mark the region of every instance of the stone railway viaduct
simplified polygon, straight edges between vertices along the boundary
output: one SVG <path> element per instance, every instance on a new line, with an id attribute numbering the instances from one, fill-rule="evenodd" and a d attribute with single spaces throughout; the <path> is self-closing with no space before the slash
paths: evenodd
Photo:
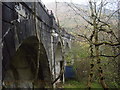
<path id="1" fill-rule="evenodd" d="M 6 88 L 37 88 L 52 87 L 53 83 L 52 82 L 59 76 L 60 72 L 61 69 L 64 64 L 64 62 L 62 58 L 62 50 L 68 51 L 68 50 L 71 46 L 72 35 L 68 34 L 64 29 L 59 28 L 59 26 L 56 22 L 55 18 L 52 12 L 47 9 L 46 9 L 45 5 L 40 2 L 25 2 L 21 1 L 23 2 L 0 2 L 1 15 L 0 16 L 0 21 L 2 24 L 2 30 L 0 30 L 0 37 L 2 38 L 0 42 L 0 55 L 1 67 L 2 69 L 0 74 L 2 82 L 2 86 Z M 56 81 L 64 80 L 64 75 L 62 75 L 62 77 L 58 80 Z M 67 52 L 63 53 L 66 54 Z"/>

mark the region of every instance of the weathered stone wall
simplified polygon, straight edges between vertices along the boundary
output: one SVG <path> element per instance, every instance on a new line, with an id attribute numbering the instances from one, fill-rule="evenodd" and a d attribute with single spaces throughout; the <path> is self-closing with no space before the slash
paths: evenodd
<path id="1" fill-rule="evenodd" d="M 11 87 L 27 87 L 25 88 L 31 87 L 29 88 L 36 87 L 45 87 L 46 83 L 50 85 L 52 82 L 56 77 L 56 75 L 54 78 L 54 74 L 59 74 L 61 68 L 60 63 L 61 60 L 62 62 L 61 55 L 61 48 L 60 44 L 61 42 L 59 37 L 59 28 L 52 13 L 52 12 L 47 10 L 44 5 L 43 5 L 39 2 L 3 2 L 1 3 L 2 7 L 2 20 L 0 18 L 0 21 L 2 21 L 2 30 L 0 32 L 2 35 L 3 41 L 2 39 L 3 47 L 0 48 L 1 53 L 0 54 L 1 55 L 0 60 L 3 60 L 2 65 L 3 72 L 2 73 L 3 77 L 2 78 L 4 81 L 4 86 Z M 62 38 L 64 42 L 65 46 L 70 46 L 70 37 L 68 33 L 63 30 L 61 31 L 62 35 Z M 58 34 L 55 38 L 52 34 L 54 29 L 54 31 Z M 38 66 L 39 68 L 38 73 L 35 72 L 37 72 Z M 6 82 L 6 84 L 5 81 L 9 81 L 11 83 Z M 37 82 L 36 79 L 36 75 L 37 73 Z M 56 72 L 55 70 L 56 67 Z M 20 81 L 23 80 L 22 82 Z"/>

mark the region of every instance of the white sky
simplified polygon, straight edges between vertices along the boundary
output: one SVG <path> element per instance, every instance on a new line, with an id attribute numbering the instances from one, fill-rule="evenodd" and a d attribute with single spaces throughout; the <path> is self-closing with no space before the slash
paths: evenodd
<path id="1" fill-rule="evenodd" d="M 80 4 L 87 4 L 85 3 L 89 0 L 56 0 L 58 2 L 71 2 L 72 1 L 73 3 Z M 55 0 L 41 0 L 44 4 L 51 2 L 55 2 Z"/>
<path id="2" fill-rule="evenodd" d="M 116 1 L 120 1 L 118 0 L 102 0 L 104 1 L 110 2 L 111 3 L 107 4 L 106 8 L 113 10 L 117 9 L 117 5 Z M 88 5 L 88 1 L 90 0 L 56 0 L 58 2 L 71 2 L 72 1 L 73 3 L 80 4 Z M 56 1 L 54 0 L 40 0 L 46 5 L 48 4 L 46 3 L 54 2 Z M 94 0 L 100 2 L 101 0 Z"/>

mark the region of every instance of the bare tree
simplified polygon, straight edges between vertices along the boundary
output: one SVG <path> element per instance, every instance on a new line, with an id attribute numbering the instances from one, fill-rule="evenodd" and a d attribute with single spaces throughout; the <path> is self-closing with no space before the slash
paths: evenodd
<path id="1" fill-rule="evenodd" d="M 90 46 L 90 50 L 91 56 L 90 54 L 91 61 L 91 65 L 90 63 L 91 69 L 90 67 L 90 72 L 88 80 L 88 87 L 91 88 L 91 86 L 93 75 L 94 70 L 93 70 L 95 66 L 95 60 L 97 61 L 96 65 L 99 75 L 99 81 L 103 88 L 108 88 L 108 86 L 105 82 L 105 79 L 103 69 L 101 65 L 101 58 L 99 57 L 110 57 L 115 58 L 119 56 L 120 54 L 119 52 L 115 53 L 112 54 L 114 55 L 104 54 L 104 52 L 100 50 L 102 46 L 107 47 L 114 48 L 115 52 L 117 50 L 118 52 L 118 47 L 120 46 L 120 42 L 115 30 L 113 29 L 111 24 L 110 21 L 112 17 L 113 19 L 113 17 L 119 10 L 120 9 L 116 10 L 109 15 L 108 15 L 105 13 L 102 12 L 106 9 L 104 7 L 109 3 L 105 1 L 107 0 L 101 0 L 101 1 L 98 5 L 98 3 L 94 1 L 96 0 L 90 0 L 89 3 L 90 12 L 88 17 L 89 17 L 89 19 L 85 19 L 87 18 L 83 16 L 77 11 L 81 11 L 83 9 L 81 9 L 74 4 L 72 3 L 73 4 L 68 4 L 68 6 L 72 8 L 72 9 L 76 14 L 81 16 L 91 27 L 89 35 L 77 34 L 77 36 L 82 37 L 88 41 Z M 90 27 L 86 26 L 86 29 L 89 30 L 89 28 Z M 102 34 L 104 37 L 101 39 Z"/>

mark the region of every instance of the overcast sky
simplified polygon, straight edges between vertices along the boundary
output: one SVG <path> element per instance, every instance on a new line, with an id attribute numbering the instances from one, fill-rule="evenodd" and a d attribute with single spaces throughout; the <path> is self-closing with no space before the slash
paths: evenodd
<path id="1" fill-rule="evenodd" d="M 117 3 L 116 2 L 120 0 L 103 0 L 104 1 L 111 2 L 107 4 L 106 8 L 113 10 L 117 8 Z M 79 4 L 83 4 L 88 5 L 88 1 L 90 0 L 56 0 L 58 2 L 71 2 L 72 1 L 74 3 Z M 56 1 L 54 0 L 40 0 L 46 5 L 48 4 L 46 3 L 54 2 Z M 101 0 L 94 0 L 100 2 Z"/>
<path id="2" fill-rule="evenodd" d="M 71 2 L 71 1 L 78 4 L 87 4 L 85 3 L 89 0 L 56 0 L 58 2 Z M 51 2 L 55 2 L 55 0 L 42 0 L 43 3 L 45 4 Z"/>

